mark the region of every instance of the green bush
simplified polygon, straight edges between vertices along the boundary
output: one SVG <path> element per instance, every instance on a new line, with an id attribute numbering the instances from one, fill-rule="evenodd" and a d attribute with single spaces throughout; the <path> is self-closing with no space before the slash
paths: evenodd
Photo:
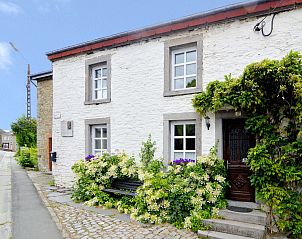
<path id="1" fill-rule="evenodd" d="M 32 168 L 37 167 L 38 163 L 37 156 L 37 149 L 35 148 L 22 147 L 19 152 L 19 156 L 16 157 L 17 162 L 23 167 L 30 167 Z"/>
<path id="2" fill-rule="evenodd" d="M 225 178 L 225 168 L 222 160 L 219 160 L 216 154 L 216 150 L 212 149 L 210 154 L 205 157 L 199 157 L 196 164 L 192 162 L 178 165 L 169 166 L 166 171 L 162 171 L 163 166 L 162 162 L 154 159 L 148 162 L 147 166 L 141 163 L 136 163 L 134 158 L 123 154 L 111 156 L 107 154 L 102 156 L 88 156 L 85 160 L 81 160 L 74 164 L 72 168 L 77 176 L 72 197 L 74 201 L 83 201 L 88 205 L 101 205 L 108 208 L 116 208 L 123 213 L 131 213 L 131 217 L 140 222 L 159 223 L 169 222 L 180 228 L 191 228 L 194 232 L 203 227 L 200 219 L 205 218 L 215 217 L 218 209 L 227 205 L 224 199 L 224 190 L 226 185 Z M 114 179 L 130 179 L 143 181 L 143 185 L 138 188 L 136 197 L 110 195 L 101 190 L 105 188 L 110 188 Z"/>

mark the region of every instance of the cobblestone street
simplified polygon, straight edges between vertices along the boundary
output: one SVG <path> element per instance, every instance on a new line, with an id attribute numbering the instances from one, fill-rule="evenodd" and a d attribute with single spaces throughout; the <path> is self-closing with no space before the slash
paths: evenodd
<path id="1" fill-rule="evenodd" d="M 65 238 L 76 239 L 98 239 L 102 238 L 107 239 L 145 239 L 143 238 L 162 239 L 199 238 L 195 233 L 185 230 L 180 230 L 168 224 L 162 225 L 149 225 L 141 224 L 131 220 L 128 215 L 118 213 L 116 210 L 93 208 L 89 208 L 80 204 L 76 204 L 71 201 L 69 193 L 62 190 L 56 191 L 54 187 L 49 187 L 47 182 L 51 181 L 51 176 L 38 172 L 28 172 L 45 204 L 47 205 L 59 228 L 63 231 L 63 235 Z"/>

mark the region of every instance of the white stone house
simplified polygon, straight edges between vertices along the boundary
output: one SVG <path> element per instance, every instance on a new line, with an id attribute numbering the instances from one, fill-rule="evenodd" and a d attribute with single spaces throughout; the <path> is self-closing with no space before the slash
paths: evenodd
<path id="1" fill-rule="evenodd" d="M 51 52 L 47 54 L 53 65 L 53 149 L 57 154 L 57 159 L 53 166 L 53 174 L 58 185 L 70 186 L 74 177 L 71 168 L 75 161 L 90 153 L 94 154 L 106 151 L 113 153 L 123 150 L 138 157 L 142 141 L 146 140 L 150 132 L 157 145 L 156 157 L 163 157 L 165 163 L 176 158 L 195 158 L 199 155 L 208 153 L 210 148 L 219 140 L 218 148 L 220 156 L 230 165 L 229 173 L 234 191 L 230 193 L 229 198 L 246 201 L 254 201 L 254 192 L 248 181 L 248 169 L 243 166 L 247 150 L 253 143 L 253 138 L 244 131 L 243 124 L 244 119 L 231 110 L 222 110 L 216 114 L 209 114 L 210 127 L 194 110 L 191 101 L 195 93 L 200 92 L 213 80 L 224 80 L 224 75 L 231 73 L 235 76 L 240 75 L 247 64 L 267 58 L 280 59 L 291 50 L 302 52 L 302 0 L 266 1 L 261 0 L 244 4 L 234 5 L 170 22 L 130 32 L 114 35 Z M 259 31 L 254 31 L 254 26 L 267 16 L 263 30 L 265 34 L 270 33 L 272 13 L 276 14 L 274 18 L 272 33 L 266 37 Z"/>

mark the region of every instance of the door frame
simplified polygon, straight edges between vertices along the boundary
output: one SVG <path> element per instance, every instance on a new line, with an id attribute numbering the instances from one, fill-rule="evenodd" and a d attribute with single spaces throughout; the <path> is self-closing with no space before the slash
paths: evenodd
<path id="1" fill-rule="evenodd" d="M 234 172 L 237 172 L 239 174 L 241 173 L 250 175 L 248 177 L 248 179 L 250 182 L 249 177 L 251 174 L 251 173 L 247 166 L 242 165 L 238 165 L 236 168 L 229 166 L 226 157 L 226 147 L 229 147 L 225 145 L 226 129 L 228 123 L 233 121 L 233 123 L 236 121 L 238 121 L 242 123 L 243 120 L 244 122 L 246 118 L 240 117 L 241 118 L 236 117 L 233 118 L 222 118 L 222 153 L 224 161 L 227 171 L 227 177 L 230 182 L 230 168 L 234 174 Z M 251 198 L 250 200 L 240 199 L 240 194 L 236 199 L 232 197 L 230 197 L 229 190 L 229 188 L 226 195 L 227 197 L 227 199 L 234 200 L 250 202 L 255 202 L 255 189 L 254 187 L 250 185 L 250 189 L 249 192 L 251 196 Z"/>

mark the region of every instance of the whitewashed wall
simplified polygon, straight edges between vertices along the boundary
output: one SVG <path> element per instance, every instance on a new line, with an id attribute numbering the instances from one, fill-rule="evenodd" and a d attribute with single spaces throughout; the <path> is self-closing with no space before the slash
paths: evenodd
<path id="1" fill-rule="evenodd" d="M 96 52 L 92 55 L 79 55 L 56 61 L 53 64 L 54 115 L 53 126 L 53 149 L 58 153 L 58 158 L 53 167 L 53 173 L 58 185 L 70 186 L 73 179 L 71 167 L 76 160 L 85 156 L 85 119 L 111 117 L 111 151 L 122 150 L 137 156 L 141 146 L 141 142 L 147 138 L 150 132 L 157 145 L 157 158 L 163 155 L 163 114 L 168 113 L 194 112 L 191 103 L 192 95 L 169 97 L 163 97 L 164 85 L 164 40 L 203 33 L 203 84 L 204 88 L 211 80 L 223 80 L 225 74 L 231 73 L 235 76 L 239 75 L 247 64 L 267 58 L 280 59 L 292 49 L 302 52 L 302 9 L 294 11 L 281 13 L 275 17 L 274 31 L 270 37 L 264 37 L 258 33 L 253 32 L 253 26 L 260 20 L 255 18 L 212 26 L 206 29 L 199 29 L 189 32 L 187 31 L 156 39 L 109 50 Z M 85 95 L 85 60 L 106 54 L 112 54 L 111 63 L 111 103 L 96 105 L 84 105 Z M 210 147 L 214 145 L 217 139 L 221 138 L 221 120 L 210 114 L 211 120 L 211 127 L 208 131 L 203 122 L 202 133 L 202 152 L 207 153 Z M 74 120 L 74 137 L 61 137 L 61 120 Z M 219 148 L 220 155 L 223 153 Z"/>

